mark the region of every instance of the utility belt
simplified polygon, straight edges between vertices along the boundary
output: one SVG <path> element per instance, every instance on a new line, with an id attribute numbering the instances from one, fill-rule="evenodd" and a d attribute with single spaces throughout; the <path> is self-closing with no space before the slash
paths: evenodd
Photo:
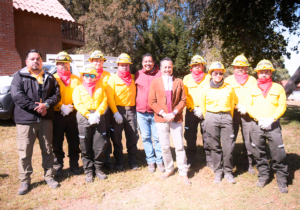
<path id="1" fill-rule="evenodd" d="M 126 110 L 126 111 L 131 110 L 135 110 L 136 107 L 134 106 L 117 106 L 117 108 L 122 108 Z"/>
<path id="2" fill-rule="evenodd" d="M 87 110 L 92 114 L 96 112 L 95 108 L 94 110 Z"/>

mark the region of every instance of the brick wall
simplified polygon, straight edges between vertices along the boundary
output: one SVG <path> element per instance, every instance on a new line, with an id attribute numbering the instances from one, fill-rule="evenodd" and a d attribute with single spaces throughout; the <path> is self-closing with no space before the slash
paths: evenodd
<path id="1" fill-rule="evenodd" d="M 14 22 L 14 18 L 13 5 L 12 0 L 0 0 L 0 74 L 1 76 L 6 75 L 10 75 L 21 69 L 22 65 L 21 64 L 21 59 L 15 47 L 15 39 Z"/>

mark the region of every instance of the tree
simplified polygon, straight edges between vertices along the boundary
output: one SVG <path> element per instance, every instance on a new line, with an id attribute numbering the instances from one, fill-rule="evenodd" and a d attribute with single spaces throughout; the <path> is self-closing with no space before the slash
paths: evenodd
<path id="1" fill-rule="evenodd" d="M 89 8 L 91 0 L 58 0 L 66 9 L 75 20 L 78 21 L 80 17 L 86 14 L 89 10 Z"/>
<path id="2" fill-rule="evenodd" d="M 281 32 L 284 31 L 284 27 L 288 29 L 290 33 L 296 33 L 300 23 L 296 11 L 299 7 L 299 4 L 291 0 L 273 0 L 269 1 L 255 0 L 249 0 L 245 1 L 241 0 L 227 0 L 221 1 L 215 0 L 211 0 L 205 10 L 203 18 L 198 23 L 195 33 L 199 34 L 200 38 L 205 38 L 212 43 L 215 36 L 219 37 L 223 43 L 221 49 L 221 54 L 224 60 L 225 64 L 229 64 L 238 54 L 244 53 L 252 65 L 257 64 L 260 59 L 273 59 L 278 60 L 283 54 L 290 58 L 290 54 L 286 49 L 289 40 L 285 40 Z M 297 45 L 292 50 L 298 50 Z"/>

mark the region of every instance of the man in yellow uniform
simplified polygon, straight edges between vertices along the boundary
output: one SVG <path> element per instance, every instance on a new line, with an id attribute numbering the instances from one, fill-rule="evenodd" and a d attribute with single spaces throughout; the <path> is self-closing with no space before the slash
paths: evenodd
<path id="1" fill-rule="evenodd" d="M 191 59 L 191 63 L 189 65 L 191 68 L 192 73 L 185 76 L 183 80 L 184 88 L 186 95 L 186 104 L 185 127 L 185 131 L 184 136 L 187 142 L 187 147 L 186 151 L 188 164 L 190 167 L 194 165 L 196 160 L 196 156 L 197 148 L 196 144 L 197 140 L 198 126 L 200 123 L 200 127 L 203 141 L 203 146 L 206 157 L 206 165 L 213 169 L 213 164 L 211 154 L 211 150 L 207 143 L 207 136 L 205 126 L 205 121 L 201 110 L 199 106 L 201 92 L 204 86 L 208 85 L 211 77 L 203 72 L 206 62 L 200 55 L 196 55 Z"/>
<path id="2" fill-rule="evenodd" d="M 77 111 L 74 109 L 72 97 L 73 91 L 76 86 L 81 84 L 80 79 L 75 75 L 71 74 L 70 67 L 71 57 L 65 52 L 60 52 L 57 56 L 55 60 L 57 68 L 57 72 L 54 76 L 58 83 L 60 87 L 61 100 L 58 104 L 54 106 L 53 136 L 54 167 L 56 171 L 55 177 L 59 177 L 62 175 L 62 171 L 64 164 L 63 160 L 65 156 L 63 149 L 64 136 L 66 133 L 66 137 L 68 144 L 68 153 L 70 166 L 70 170 L 76 175 L 80 174 L 78 163 L 80 150 L 79 147 L 79 141 L 77 125 L 76 120 L 76 115 Z"/>
<path id="3" fill-rule="evenodd" d="M 272 162 L 272 167 L 275 172 L 276 170 L 276 176 L 277 182 L 280 192 L 287 193 L 288 191 L 287 185 L 288 167 L 285 161 L 286 154 L 282 138 L 281 125 L 280 127 L 279 118 L 286 112 L 286 96 L 284 88 L 279 84 L 272 82 L 272 72 L 275 71 L 271 62 L 267 60 L 262 60 L 257 64 L 256 71 L 258 76 L 257 83 L 249 89 L 249 93 L 246 97 L 246 110 L 252 118 L 250 136 L 251 134 L 252 147 L 253 147 L 252 151 L 257 163 L 259 181 L 257 183 L 258 187 L 263 188 L 269 180 L 270 167 L 266 152 L 266 139 L 268 139 L 268 145 L 269 145 Z"/>
<path id="4" fill-rule="evenodd" d="M 247 171 L 251 174 L 255 174 L 253 167 L 253 156 L 251 151 L 250 134 L 251 123 L 251 119 L 245 108 L 245 97 L 248 93 L 246 89 L 256 83 L 256 79 L 252 76 L 248 75 L 248 71 L 249 63 L 246 57 L 242 54 L 235 58 L 232 64 L 234 71 L 234 75 L 229 76 L 225 79 L 225 83 L 231 85 L 234 90 L 238 100 L 235 105 L 233 120 L 234 134 L 235 136 L 234 139 L 235 142 L 238 134 L 239 129 L 240 125 L 241 127 L 243 142 L 243 146 L 244 164 Z"/>
<path id="5" fill-rule="evenodd" d="M 103 70 L 103 65 L 106 60 L 106 59 L 101 51 L 97 50 L 90 55 L 88 61 L 95 65 L 98 74 L 96 78 L 98 85 L 102 85 L 104 90 L 106 91 L 107 85 L 108 80 L 110 76 L 109 72 Z M 110 157 L 111 152 L 112 154 L 112 146 L 110 140 L 110 134 L 111 128 L 110 123 L 112 115 L 111 109 L 107 108 L 103 117 L 105 118 L 106 130 L 107 144 L 107 148 L 105 152 L 105 159 L 104 166 L 108 169 L 113 171 L 114 167 L 111 162 Z"/>
<path id="6" fill-rule="evenodd" d="M 123 171 L 123 156 L 122 135 L 122 131 L 125 130 L 126 141 L 126 145 L 128 153 L 128 163 L 130 168 L 135 170 L 138 169 L 137 163 L 136 161 L 137 143 L 139 137 L 137 129 L 137 124 L 135 103 L 136 97 L 136 88 L 134 79 L 134 75 L 130 74 L 130 64 L 132 64 L 131 59 L 128 54 L 122 53 L 118 58 L 116 62 L 118 65 L 118 69 L 117 73 L 111 76 L 108 81 L 107 90 L 108 104 L 112 112 L 113 112 L 114 120 L 112 120 L 112 139 L 114 147 L 114 155 L 116 159 L 116 167 L 118 171 Z"/>

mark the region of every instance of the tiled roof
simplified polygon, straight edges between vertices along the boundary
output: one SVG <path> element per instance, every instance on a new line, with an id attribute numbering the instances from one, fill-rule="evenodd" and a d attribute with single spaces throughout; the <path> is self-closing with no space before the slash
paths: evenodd
<path id="1" fill-rule="evenodd" d="M 52 17 L 64 20 L 75 22 L 75 21 L 72 17 L 67 11 L 58 1 L 59 0 L 13 0 L 13 5 L 15 9 L 21 9 L 22 11 L 26 11 L 41 14 Z"/>

